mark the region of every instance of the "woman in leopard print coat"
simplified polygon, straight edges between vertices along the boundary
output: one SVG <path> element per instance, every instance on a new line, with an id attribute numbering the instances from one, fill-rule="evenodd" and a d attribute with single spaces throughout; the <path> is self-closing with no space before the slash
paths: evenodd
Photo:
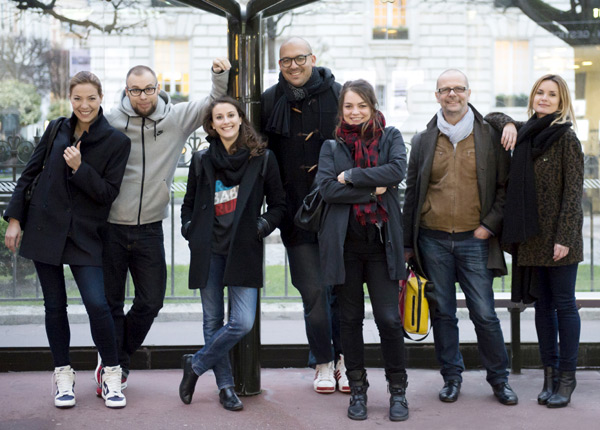
<path id="1" fill-rule="evenodd" d="M 513 255 L 513 300 L 528 302 L 535 301 L 535 320 L 545 377 L 542 391 L 538 397 L 538 403 L 553 408 L 566 406 L 576 385 L 575 373 L 579 343 L 580 321 L 575 299 L 575 287 L 578 263 L 583 260 L 583 244 L 582 233 L 583 215 L 581 203 L 582 198 L 584 165 L 581 145 L 571 126 L 574 116 L 570 95 L 566 82 L 559 75 L 544 75 L 534 85 L 529 98 L 528 111 L 530 118 L 527 122 L 516 122 L 506 115 L 494 113 L 484 118 L 499 130 L 503 130 L 502 142 L 507 150 L 514 149 L 508 186 L 502 240 Z"/>

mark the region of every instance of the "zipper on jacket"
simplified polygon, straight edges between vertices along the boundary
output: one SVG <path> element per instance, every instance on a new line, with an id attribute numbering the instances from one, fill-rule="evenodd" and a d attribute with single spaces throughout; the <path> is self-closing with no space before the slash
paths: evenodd
<path id="1" fill-rule="evenodd" d="M 138 216 L 138 226 L 141 225 L 141 215 L 143 199 L 144 184 L 145 176 L 145 142 L 144 135 L 145 121 L 145 117 L 143 117 L 142 120 L 141 132 L 142 142 L 142 176 L 141 181 L 140 198 Z"/>

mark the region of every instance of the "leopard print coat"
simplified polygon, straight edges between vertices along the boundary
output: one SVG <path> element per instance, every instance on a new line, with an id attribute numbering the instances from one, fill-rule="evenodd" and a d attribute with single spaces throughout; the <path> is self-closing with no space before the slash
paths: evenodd
<path id="1" fill-rule="evenodd" d="M 573 130 L 571 128 L 543 154 L 534 161 L 539 226 L 540 232 L 519 245 L 519 266 L 560 266 L 574 264 L 583 260 L 583 240 L 582 236 L 583 218 L 582 204 L 584 160 L 581 144 Z M 501 113 L 490 113 L 484 119 L 500 132 L 508 122 L 513 122 L 519 130 L 524 122 L 513 121 L 510 117 Z M 554 243 L 569 247 L 569 254 L 559 261 L 553 261 Z"/>

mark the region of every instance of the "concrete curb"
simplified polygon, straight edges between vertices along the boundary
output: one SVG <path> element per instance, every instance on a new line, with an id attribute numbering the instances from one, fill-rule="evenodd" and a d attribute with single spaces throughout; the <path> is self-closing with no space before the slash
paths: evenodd
<path id="1" fill-rule="evenodd" d="M 18 306 L 0 306 L 0 325 L 11 325 L 44 324 L 44 307 L 40 305 L 20 305 Z M 160 322 L 189 321 L 202 321 L 202 304 L 198 301 L 191 303 L 171 303 L 165 304 L 155 321 Z M 261 303 L 261 320 L 303 320 L 303 308 L 301 302 L 279 302 L 277 303 Z M 83 305 L 75 304 L 69 304 L 68 309 L 69 320 L 71 324 L 88 323 L 87 314 Z M 592 308 L 579 309 L 581 320 L 600 320 L 600 309 Z M 521 320 L 534 320 L 534 308 L 527 308 L 521 314 Z M 497 313 L 500 320 L 511 319 L 506 309 L 498 308 Z M 458 319 L 469 319 L 468 309 L 458 309 L 457 314 Z M 373 319 L 371 306 L 367 303 L 365 313 L 367 319 Z M 130 305 L 126 305 L 126 310 L 130 309 Z"/>

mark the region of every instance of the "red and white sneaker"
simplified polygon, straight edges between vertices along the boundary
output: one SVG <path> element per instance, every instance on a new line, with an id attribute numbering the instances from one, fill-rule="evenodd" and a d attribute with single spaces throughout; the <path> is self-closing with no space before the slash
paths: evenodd
<path id="1" fill-rule="evenodd" d="M 334 363 L 332 360 L 331 362 L 319 364 L 316 365 L 316 371 L 314 380 L 313 385 L 314 390 L 319 393 L 327 394 L 335 392 L 336 385 L 336 381 L 334 375 Z"/>
<path id="2" fill-rule="evenodd" d="M 339 359 L 336 364 L 334 374 L 335 378 L 337 382 L 337 386 L 339 391 L 345 393 L 349 393 L 351 392 L 348 379 L 346 375 L 346 369 L 343 355 L 340 355 Z"/>
<path id="3" fill-rule="evenodd" d="M 102 390 L 101 375 L 103 367 L 102 361 L 99 353 L 98 355 L 98 361 L 97 366 L 94 373 L 94 378 L 97 384 L 96 393 L 98 397 L 102 397 Z M 127 381 L 129 372 L 126 370 L 122 370 L 121 383 L 121 390 L 125 390 L 127 387 Z"/>
<path id="4" fill-rule="evenodd" d="M 101 372 L 102 370 L 102 362 L 100 354 L 98 354 L 98 359 L 94 374 L 94 378 L 97 385 L 96 392 L 97 396 L 100 397 L 102 396 Z"/>

